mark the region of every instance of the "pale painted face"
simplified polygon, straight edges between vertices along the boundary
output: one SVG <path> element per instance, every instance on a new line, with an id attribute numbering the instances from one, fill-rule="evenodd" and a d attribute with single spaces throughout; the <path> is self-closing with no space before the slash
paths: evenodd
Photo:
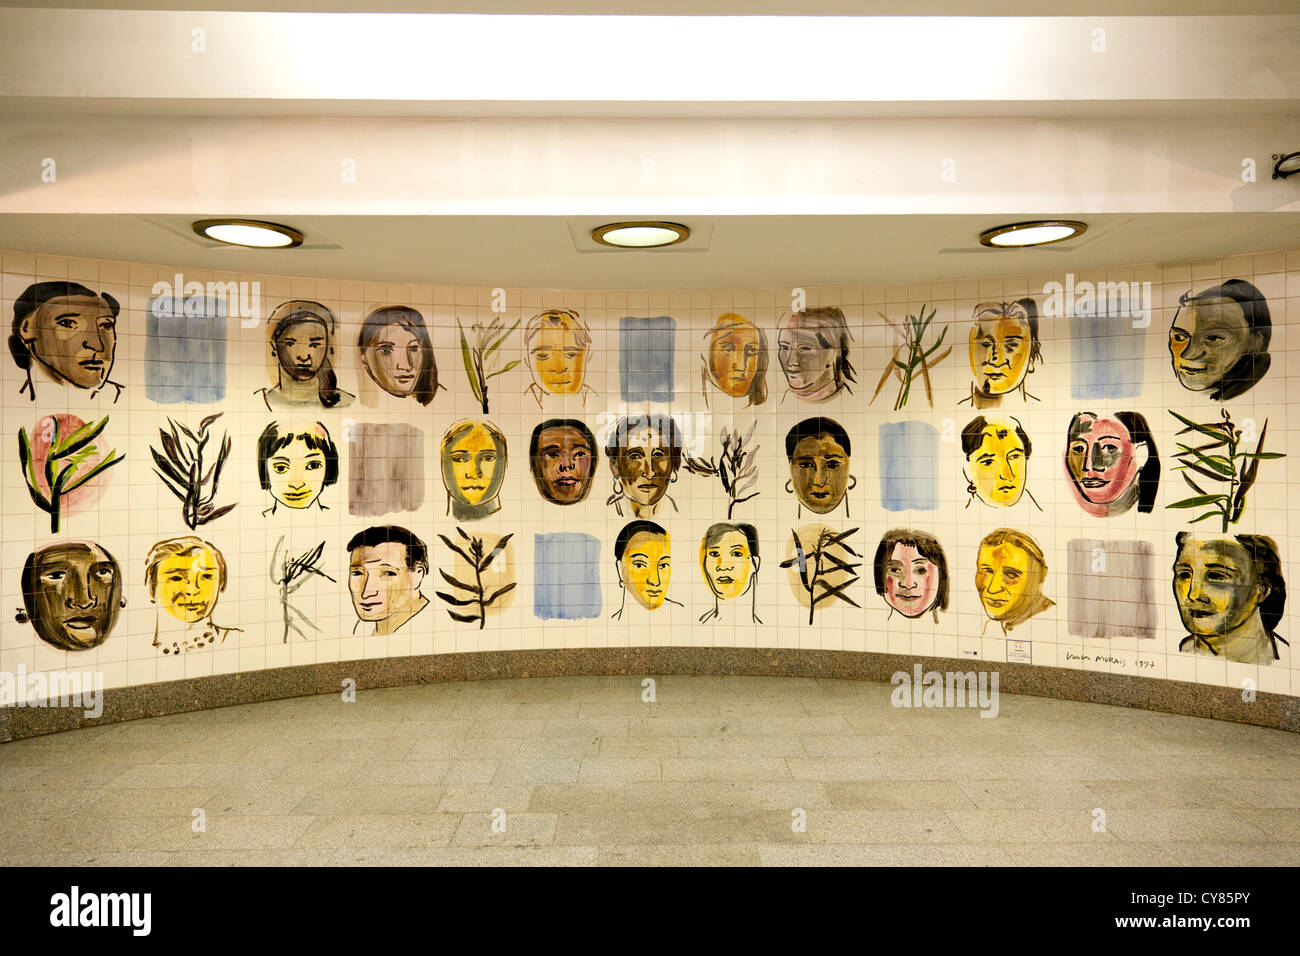
<path id="1" fill-rule="evenodd" d="M 749 585 L 755 559 L 751 553 L 747 536 L 742 531 L 735 530 L 724 533 L 714 544 L 701 543 L 701 566 L 706 582 L 713 593 L 721 600 L 733 599 L 745 593 Z"/>
<path id="2" fill-rule="evenodd" d="M 398 397 L 409 397 L 416 388 L 424 360 L 422 344 L 415 335 L 400 325 L 393 323 L 385 326 L 376 339 L 362 351 L 363 364 L 371 377 L 384 391 Z"/>
<path id="3" fill-rule="evenodd" d="M 1021 385 L 1027 371 L 1032 345 L 1032 333 L 1027 322 L 1017 317 L 1005 316 L 984 316 L 972 326 L 969 335 L 969 359 L 979 391 L 987 395 L 1003 395 Z"/>
<path id="4" fill-rule="evenodd" d="M 1134 444 L 1127 428 L 1115 418 L 1080 418 L 1072 430 L 1066 459 L 1068 471 L 1074 483 L 1076 494 L 1086 502 L 1102 505 L 1111 503 L 1126 493 L 1134 485 L 1140 465 Z"/>
<path id="5" fill-rule="evenodd" d="M 815 395 L 833 386 L 836 350 L 822 342 L 815 330 L 804 328 L 785 328 L 778 334 L 778 358 L 791 390 L 798 395 Z"/>
<path id="6" fill-rule="evenodd" d="M 279 502 L 292 509 L 305 509 L 315 502 L 323 489 L 327 467 L 326 457 L 322 451 L 308 447 L 307 443 L 299 436 L 283 447 L 278 449 L 267 459 L 266 468 L 272 496 Z"/>
<path id="7" fill-rule="evenodd" d="M 420 587 L 425 573 L 422 567 L 407 568 L 406 545 L 395 542 L 385 542 L 379 545 L 358 547 L 351 554 L 349 572 L 349 588 L 357 616 L 364 621 L 380 621 L 396 614 L 410 615 L 420 600 Z"/>
<path id="8" fill-rule="evenodd" d="M 1190 538 L 1180 547 L 1174 567 L 1173 588 L 1183 625 L 1189 634 L 1200 637 L 1225 635 L 1243 626 L 1269 594 L 1268 584 L 1259 579 L 1251 555 L 1238 542 L 1231 540 L 1200 541 Z"/>
<path id="9" fill-rule="evenodd" d="M 186 623 L 195 623 L 209 616 L 215 607 L 222 583 L 220 567 L 214 554 L 209 548 L 202 547 L 185 554 L 164 556 L 156 568 L 155 598 L 170 615 Z"/>
<path id="10" fill-rule="evenodd" d="M 1226 298 L 1211 298 L 1191 303 L 1180 309 L 1170 331 L 1169 346 L 1174 370 L 1181 384 L 1192 391 L 1204 391 L 1216 387 L 1243 356 L 1262 349 L 1260 337 L 1251 331 L 1241 305 L 1234 300 Z"/>
<path id="11" fill-rule="evenodd" d="M 896 543 L 884 566 L 884 596 L 887 603 L 906 617 L 915 618 L 933 608 L 937 599 L 941 572 L 935 562 L 921 554 L 914 545 Z"/>
<path id="12" fill-rule="evenodd" d="M 630 539 L 620 563 L 621 579 L 636 601 L 648 610 L 656 610 L 665 603 L 671 572 L 670 544 L 668 534 L 661 535 L 648 532 L 639 532 Z"/>
<path id="13" fill-rule="evenodd" d="M 548 326 L 537 332 L 530 345 L 530 358 L 536 379 L 541 386 L 553 394 L 576 394 L 582 388 L 588 349 L 579 342 L 578 331 L 568 325 Z"/>

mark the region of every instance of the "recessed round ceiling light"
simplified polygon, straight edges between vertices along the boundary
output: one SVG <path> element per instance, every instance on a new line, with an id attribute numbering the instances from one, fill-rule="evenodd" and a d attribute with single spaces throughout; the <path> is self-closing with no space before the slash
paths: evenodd
<path id="1" fill-rule="evenodd" d="M 1272 175 L 1272 179 L 1285 179 L 1300 172 L 1300 151 L 1287 154 L 1274 154 L 1273 158 L 1275 162 Z"/>
<path id="2" fill-rule="evenodd" d="M 242 219 L 207 219 L 193 223 L 193 229 L 200 236 L 227 244 L 258 248 L 287 248 L 299 246 L 303 241 L 303 235 L 298 231 L 282 225 L 261 221 Z"/>
<path id="3" fill-rule="evenodd" d="M 685 241 L 690 235 L 689 228 L 681 224 L 659 221 L 612 222 L 592 230 L 592 237 L 596 242 L 604 245 L 622 248 L 652 248 L 672 245 Z"/>
<path id="4" fill-rule="evenodd" d="M 1006 225 L 987 230 L 980 235 L 979 240 L 983 246 L 999 248 L 1021 247 L 1045 245 L 1073 238 L 1084 233 L 1088 227 L 1085 222 L 1066 220 L 1043 220 Z"/>

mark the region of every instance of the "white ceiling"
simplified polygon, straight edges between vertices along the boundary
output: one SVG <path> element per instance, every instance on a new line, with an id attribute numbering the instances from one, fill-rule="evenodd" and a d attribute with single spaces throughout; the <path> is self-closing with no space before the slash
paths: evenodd
<path id="1" fill-rule="evenodd" d="M 619 15 L 634 15 L 967 16 L 1021 16 L 1025 17 L 1263 15 L 1296 13 L 1296 0 L 493 0 L 487 3 L 480 0 L 61 0 L 0 0 L 0 7 L 39 7 L 48 9 L 195 10 L 315 12 Z"/>
<path id="2" fill-rule="evenodd" d="M 378 281 L 526 288 L 749 288 L 920 282 L 999 275 L 1073 271 L 1148 263 L 1162 264 L 1300 247 L 1300 215 L 1282 213 L 1089 215 L 1090 231 L 1078 240 L 1033 250 L 990 250 L 977 245 L 979 231 L 1023 216 L 750 216 L 684 220 L 697 234 L 685 245 L 651 252 L 601 251 L 585 237 L 592 226 L 606 220 L 527 216 L 325 216 L 281 217 L 306 235 L 305 246 L 291 250 L 249 250 L 211 245 L 191 233 L 189 216 L 0 215 L 0 248 L 228 271 Z"/>

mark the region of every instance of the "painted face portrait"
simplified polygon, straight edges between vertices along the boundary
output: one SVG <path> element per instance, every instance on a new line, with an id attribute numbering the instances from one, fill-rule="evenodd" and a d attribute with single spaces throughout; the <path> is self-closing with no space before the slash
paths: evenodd
<path id="1" fill-rule="evenodd" d="M 280 505 L 296 510 L 302 510 L 318 503 L 322 490 L 337 481 L 339 468 L 337 450 L 323 424 L 316 422 L 298 428 L 288 427 L 282 433 L 280 423 L 272 422 L 259 437 L 258 450 L 259 478 L 262 488 L 270 493 L 276 504 L 263 513 L 273 512 Z"/>
<path id="2" fill-rule="evenodd" d="M 452 504 L 453 513 L 460 518 L 475 518 L 499 510 L 498 494 L 504 478 L 507 461 L 505 436 L 490 422 L 466 420 L 452 425 L 443 438 L 441 455 L 443 480 Z"/>
<path id="3" fill-rule="evenodd" d="M 968 477 L 975 494 L 986 504 L 1003 507 L 1009 507 L 1019 502 L 1025 491 L 1029 456 L 1032 450 L 1027 435 L 1016 420 L 988 420 L 981 416 L 968 425 L 963 434 L 963 450 L 966 454 Z"/>
<path id="4" fill-rule="evenodd" d="M 347 407 L 356 396 L 339 388 L 333 366 L 333 337 L 336 321 L 333 312 L 320 303 L 303 300 L 291 300 L 276 307 L 268 318 L 269 342 L 274 363 L 275 386 L 258 390 L 269 410 L 295 405 L 316 404 L 326 408 Z"/>
<path id="5" fill-rule="evenodd" d="M 524 333 L 525 357 L 535 382 L 527 391 L 535 396 L 540 406 L 543 395 L 570 395 L 583 396 L 592 390 L 585 381 L 592 340 L 588 329 L 574 311 L 553 309 L 540 313 L 529 320 Z"/>
<path id="6" fill-rule="evenodd" d="M 1183 295 L 1169 333 L 1169 349 L 1174 371 L 1180 383 L 1191 391 L 1212 391 L 1211 398 L 1225 400 L 1240 394 L 1252 387 L 1266 372 L 1270 363 L 1268 347 L 1271 336 L 1271 320 L 1266 300 L 1251 283 L 1234 279 L 1195 295 Z"/>
<path id="7" fill-rule="evenodd" d="M 1148 443 L 1136 444 L 1128 426 L 1118 417 L 1098 417 L 1088 412 L 1074 416 L 1069 428 L 1066 456 L 1066 469 L 1071 481 L 1071 489 L 1076 499 L 1088 513 L 1101 517 L 1128 511 L 1138 499 L 1139 488 L 1138 477 L 1145 467 L 1152 450 Z"/>
<path id="8" fill-rule="evenodd" d="M 757 570 L 758 558 L 752 551 L 749 536 L 739 527 L 715 526 L 717 533 L 712 527 L 701 543 L 700 560 L 703 574 L 711 592 L 720 600 L 731 600 L 743 595 L 749 588 L 752 574 Z"/>
<path id="9" fill-rule="evenodd" d="M 659 609 L 666 602 L 671 573 L 670 539 L 664 530 L 647 529 L 635 532 L 627 540 L 625 549 L 617 564 L 619 578 L 624 587 L 641 606 L 651 611 Z"/>
<path id="10" fill-rule="evenodd" d="M 1223 636 L 1242 628 L 1269 595 L 1269 584 L 1259 578 L 1251 554 L 1238 542 L 1231 540 L 1200 540 L 1188 538 L 1180 546 L 1174 567 L 1173 588 L 1183 625 L 1189 634 L 1200 637 Z"/>
<path id="11" fill-rule="evenodd" d="M 1008 630 L 1054 604 L 1041 593 L 1047 570 L 1045 560 L 1037 543 L 1026 535 L 1009 529 L 1000 529 L 987 536 L 980 544 L 977 560 L 975 582 L 985 614 Z"/>
<path id="12" fill-rule="evenodd" d="M 110 297 L 96 295 L 84 289 L 87 294 L 59 296 L 45 300 L 16 322 L 15 334 L 31 359 L 54 381 L 93 391 L 106 384 L 114 363 L 117 340 L 117 302 Z M 15 312 L 19 312 L 19 303 L 15 302 Z"/>
<path id="13" fill-rule="evenodd" d="M 597 452 L 594 437 L 582 422 L 575 420 L 550 420 L 537 426 L 532 437 L 530 455 L 533 478 L 539 491 L 548 501 L 564 505 L 580 502 L 587 497 L 595 472 Z"/>
<path id="14" fill-rule="evenodd" d="M 766 370 L 766 344 L 760 331 L 752 322 L 735 313 L 726 313 L 719 317 L 713 329 L 709 332 L 706 358 L 708 377 L 714 386 L 732 398 L 751 397 L 751 404 L 759 404 L 765 397 L 752 401 L 755 377 Z"/>
<path id="15" fill-rule="evenodd" d="M 420 588 L 427 568 L 419 567 L 413 569 L 408 567 L 405 545 L 393 542 L 387 542 L 372 546 L 360 546 L 351 552 L 349 571 L 349 589 L 358 618 L 371 622 L 387 619 L 391 616 L 410 612 L 420 597 Z"/>
<path id="16" fill-rule="evenodd" d="M 857 482 L 851 482 L 849 437 L 841 426 L 829 419 L 808 419 L 795 426 L 787 435 L 786 446 L 791 475 L 787 490 L 792 491 L 801 505 L 818 514 L 826 514 L 836 509 L 843 502 L 847 491 Z"/>
<path id="17" fill-rule="evenodd" d="M 974 324 L 969 334 L 969 350 L 970 362 L 980 391 L 988 395 L 1000 395 L 1011 391 L 1023 381 L 1029 362 L 1031 335 L 1028 324 L 1018 317 L 1000 316 L 986 316 Z"/>
<path id="18" fill-rule="evenodd" d="M 219 562 L 215 549 L 204 545 L 184 553 L 163 555 L 154 570 L 152 595 L 169 615 L 185 623 L 194 623 L 209 617 L 215 608 L 219 594 L 224 586 L 224 565 Z"/>
<path id="19" fill-rule="evenodd" d="M 359 347 L 363 366 L 369 377 L 385 392 L 397 398 L 415 397 L 423 404 L 428 404 L 437 385 L 432 345 L 420 314 L 410 308 L 396 307 L 376 310 L 365 321 L 359 339 Z"/>
<path id="20" fill-rule="evenodd" d="M 616 492 L 609 502 L 615 504 L 624 496 L 630 501 L 635 514 L 642 517 L 653 515 L 659 502 L 665 498 L 668 487 L 676 478 L 682 455 L 681 437 L 674 422 L 666 416 L 634 416 L 617 421 L 606 443 L 606 454 L 615 479 Z"/>
<path id="21" fill-rule="evenodd" d="M 317 321 L 296 321 L 288 324 L 275 339 L 276 359 L 283 372 L 296 381 L 311 381 L 320 370 L 328 354 L 329 344 L 328 331 L 324 323 Z"/>
<path id="22" fill-rule="evenodd" d="M 121 573 L 116 560 L 98 545 L 83 543 L 60 543 L 48 546 L 30 555 L 25 563 L 21 577 L 24 606 L 38 637 L 51 646 L 68 651 L 83 650 L 99 646 L 107 639 L 116 621 L 122 595 Z"/>
<path id="23" fill-rule="evenodd" d="M 939 610 L 947 610 L 949 585 L 947 563 L 942 547 L 936 538 L 924 532 L 907 529 L 897 529 L 886 532 L 877 548 L 874 561 L 875 590 L 892 610 L 908 618 L 917 618 L 930 611 L 937 622 Z"/>

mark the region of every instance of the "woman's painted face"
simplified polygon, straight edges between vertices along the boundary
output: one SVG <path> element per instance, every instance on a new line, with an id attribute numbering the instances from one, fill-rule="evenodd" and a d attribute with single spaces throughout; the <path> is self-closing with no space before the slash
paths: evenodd
<path id="1" fill-rule="evenodd" d="M 1007 541 L 996 545 L 981 545 L 978 554 L 976 585 L 983 607 L 990 618 L 997 620 L 1007 615 L 1023 600 L 1029 596 L 1032 578 L 1032 557 L 1023 549 Z"/>
<path id="2" fill-rule="evenodd" d="M 108 636 L 117 617 L 122 586 L 117 562 L 99 546 L 77 543 L 50 545 L 35 554 L 34 562 L 33 594 L 25 596 L 37 634 L 47 643 L 66 650 L 81 650 L 99 646 Z"/>
<path id="3" fill-rule="evenodd" d="M 969 360 L 980 392 L 987 395 L 1000 395 L 1011 391 L 1020 385 L 1026 373 L 1032 344 L 1031 330 L 1026 322 L 1016 317 L 1002 316 L 986 316 L 974 323 L 969 334 Z"/>
<path id="4" fill-rule="evenodd" d="M 1066 457 L 1067 467 L 1078 495 L 1088 502 L 1109 505 L 1132 487 L 1137 475 L 1139 464 L 1135 446 L 1126 427 L 1114 418 L 1085 418 L 1077 421 L 1072 428 Z"/>
<path id="5" fill-rule="evenodd" d="M 186 623 L 194 623 L 207 617 L 215 607 L 220 588 L 220 569 L 212 550 L 201 548 L 186 554 L 168 555 L 161 560 L 156 570 L 155 596 L 164 609 L 172 616 Z"/>
<path id="6" fill-rule="evenodd" d="M 744 594 L 749 585 L 753 562 L 748 539 L 742 531 L 728 531 L 714 544 L 701 543 L 701 565 L 705 579 L 710 589 L 719 599 L 728 600 Z"/>
<path id="7" fill-rule="evenodd" d="M 638 532 L 629 542 L 620 563 L 622 580 L 638 603 L 649 610 L 655 610 L 662 606 L 666 598 L 671 572 L 670 545 L 668 534 L 661 535 L 648 532 Z"/>
<path id="8" fill-rule="evenodd" d="M 833 381 L 836 350 L 823 344 L 815 331 L 803 328 L 786 328 L 781 331 L 778 338 L 778 357 L 790 387 L 797 394 L 810 394 L 819 392 Z"/>
<path id="9" fill-rule="evenodd" d="M 1267 585 L 1259 580 L 1250 553 L 1234 540 L 1199 541 L 1189 538 L 1180 548 L 1173 570 L 1173 589 L 1184 628 L 1192 635 L 1204 637 L 1228 634 L 1244 625 L 1269 593 Z"/>
<path id="10" fill-rule="evenodd" d="M 474 423 L 468 431 L 452 443 L 445 453 L 449 461 L 456 495 L 468 504 L 475 505 L 480 503 L 493 485 L 500 452 L 492 435 L 482 423 Z"/>
<path id="11" fill-rule="evenodd" d="M 1258 336 L 1251 332 L 1240 303 L 1228 298 L 1211 298 L 1194 302 L 1180 309 L 1170 330 L 1169 345 L 1174 370 L 1181 384 L 1191 391 L 1203 391 L 1216 387 L 1239 360 L 1249 353 L 1259 350 Z"/>
<path id="12" fill-rule="evenodd" d="M 897 543 L 885 564 L 884 577 L 885 600 L 891 607 L 910 618 L 917 617 L 934 607 L 937 599 L 940 575 L 938 567 L 934 562 L 920 553 L 915 546 Z"/>
<path id="13" fill-rule="evenodd" d="M 538 438 L 538 448 L 533 464 L 534 478 L 542 495 L 551 501 L 561 504 L 571 504 L 581 501 L 587 496 L 593 477 L 594 452 L 590 442 L 581 430 L 570 426 L 560 426 L 543 429 Z"/>
<path id="14" fill-rule="evenodd" d="M 833 511 L 845 497 L 849 478 L 849 456 L 838 442 L 827 433 L 814 436 L 806 436 L 797 443 L 790 463 L 793 487 L 798 500 L 813 512 L 823 514 Z"/>
<path id="15" fill-rule="evenodd" d="M 734 398 L 744 397 L 748 393 L 756 373 L 759 353 L 759 337 L 757 329 L 751 324 L 738 322 L 712 338 L 708 352 L 709 369 L 713 380 L 724 393 Z"/>
<path id="16" fill-rule="evenodd" d="M 309 507 L 319 496 L 324 486 L 327 464 L 324 452 L 309 447 L 301 437 L 296 437 L 293 441 L 272 453 L 266 464 L 271 494 L 276 500 L 293 509 L 303 509 Z"/>
<path id="17" fill-rule="evenodd" d="M 1007 507 L 1018 503 L 1024 491 L 1027 466 L 1027 457 L 1024 444 L 1011 423 L 996 422 L 986 427 L 981 435 L 981 443 L 968 459 L 972 480 L 981 499 L 989 504 Z"/>
<path id="18" fill-rule="evenodd" d="M 321 321 L 307 320 L 288 325 L 274 342 L 279 366 L 296 381 L 309 381 L 319 372 L 327 356 L 329 345 L 326 327 Z"/>
<path id="19" fill-rule="evenodd" d="M 397 323 L 385 326 L 373 343 L 365 348 L 362 355 L 364 364 L 372 379 L 385 391 L 397 397 L 407 397 L 415 390 L 423 364 L 423 350 L 418 337 Z"/>
<path id="20" fill-rule="evenodd" d="M 671 446 L 660 431 L 652 426 L 628 433 L 625 442 L 611 462 L 611 468 L 623 486 L 625 494 L 634 502 L 641 505 L 653 505 L 664 495 L 672 479 L 674 469 Z"/>
<path id="21" fill-rule="evenodd" d="M 548 326 L 542 328 L 533 339 L 530 348 L 532 366 L 537 382 L 550 393 L 557 394 L 577 394 L 582 387 L 588 349 L 579 343 L 577 331 L 567 326 Z"/>

